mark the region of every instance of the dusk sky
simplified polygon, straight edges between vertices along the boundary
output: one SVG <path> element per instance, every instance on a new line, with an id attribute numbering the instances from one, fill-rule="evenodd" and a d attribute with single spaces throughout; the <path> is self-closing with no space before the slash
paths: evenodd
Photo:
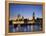
<path id="1" fill-rule="evenodd" d="M 25 4 L 26 5 L 22 4 L 10 4 L 10 19 L 14 18 L 15 17 L 19 14 L 25 18 L 29 18 L 33 16 L 33 12 L 35 12 L 35 18 L 39 17 L 40 19 L 42 16 L 42 5 L 37 5 Z"/>

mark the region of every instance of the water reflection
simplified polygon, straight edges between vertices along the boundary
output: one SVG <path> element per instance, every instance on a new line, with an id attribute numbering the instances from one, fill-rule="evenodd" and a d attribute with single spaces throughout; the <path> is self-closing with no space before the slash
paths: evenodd
<path id="1" fill-rule="evenodd" d="M 10 26 L 9 29 L 10 27 L 10 32 L 29 32 L 36 31 L 40 31 L 41 25 L 39 23 L 35 23 L 35 25 L 27 24 L 15 25 L 10 25 Z"/>

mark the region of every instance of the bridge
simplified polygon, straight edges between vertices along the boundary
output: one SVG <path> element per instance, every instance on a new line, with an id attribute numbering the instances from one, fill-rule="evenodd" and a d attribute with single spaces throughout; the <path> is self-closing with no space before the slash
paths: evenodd
<path id="1" fill-rule="evenodd" d="M 22 21 L 14 21 L 11 23 L 16 24 L 20 24 L 29 23 L 27 24 L 31 23 L 32 24 L 36 22 L 34 20 L 30 20 L 26 22 Z"/>

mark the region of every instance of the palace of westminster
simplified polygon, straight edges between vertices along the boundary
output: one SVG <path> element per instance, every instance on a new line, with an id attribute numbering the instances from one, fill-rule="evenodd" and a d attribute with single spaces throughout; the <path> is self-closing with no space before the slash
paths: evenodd
<path id="1" fill-rule="evenodd" d="M 25 20 L 23 16 L 21 17 L 20 13 L 15 20 L 10 20 L 9 25 L 9 32 L 30 32 L 37 31 L 41 31 L 42 29 L 42 18 L 39 18 L 35 19 L 35 13 L 33 11 L 33 15 L 32 20 L 26 19 Z"/>

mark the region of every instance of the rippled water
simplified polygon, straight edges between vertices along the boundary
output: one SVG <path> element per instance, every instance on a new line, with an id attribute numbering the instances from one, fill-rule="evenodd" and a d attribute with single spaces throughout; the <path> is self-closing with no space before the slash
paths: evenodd
<path id="1" fill-rule="evenodd" d="M 10 30 L 8 31 L 13 32 L 29 32 L 36 31 L 40 31 L 41 26 L 40 25 L 39 23 L 35 23 L 35 25 L 29 25 L 31 24 L 26 25 L 28 24 L 18 25 L 14 27 L 14 25 L 10 25 L 9 28 Z"/>

